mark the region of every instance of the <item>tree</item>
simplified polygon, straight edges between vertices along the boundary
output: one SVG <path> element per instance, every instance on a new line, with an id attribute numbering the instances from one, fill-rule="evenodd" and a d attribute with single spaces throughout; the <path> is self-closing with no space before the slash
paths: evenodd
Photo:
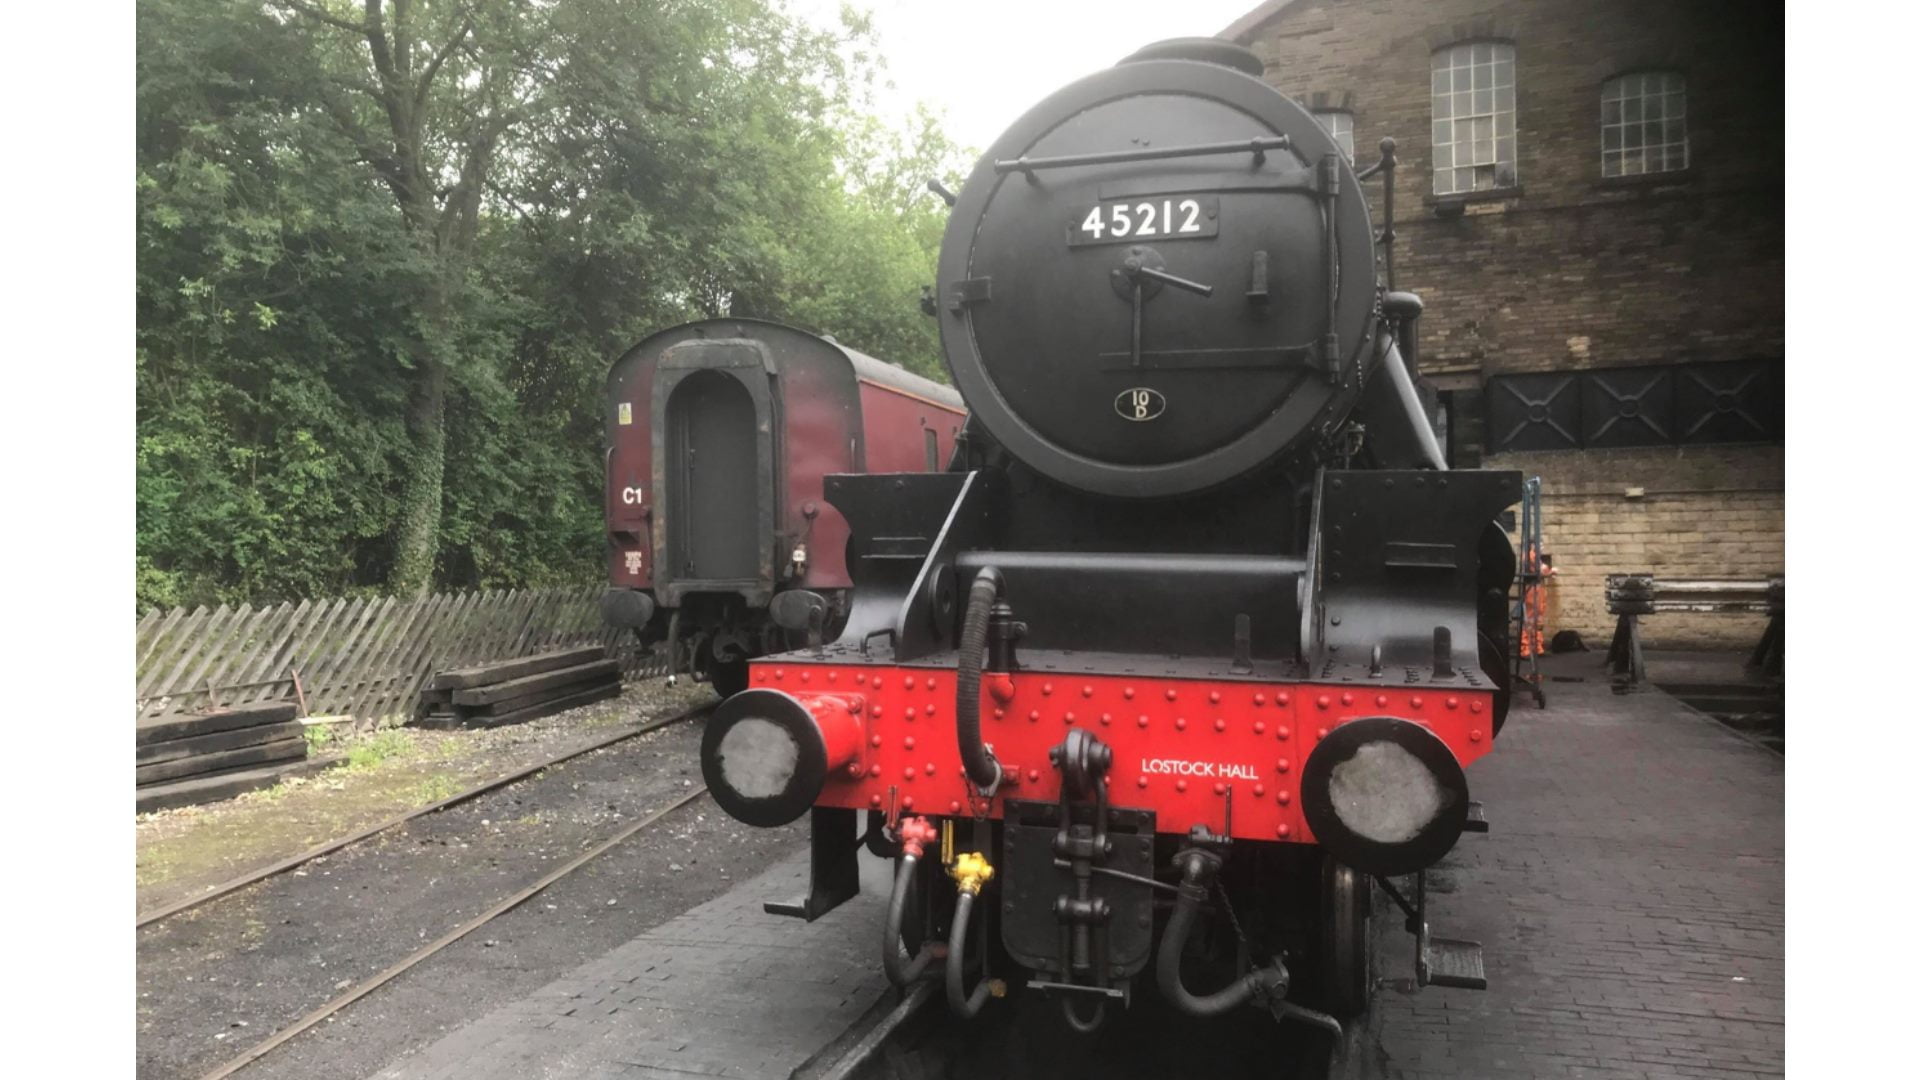
<path id="1" fill-rule="evenodd" d="M 919 187 L 930 170 L 955 183 L 958 157 L 930 119 L 902 133 L 871 123 L 862 93 L 874 75 L 858 23 L 832 33 L 806 27 L 761 0 L 371 0 L 143 0 L 138 9 L 138 343 L 140 600 L 149 604 L 336 595 L 343 590 L 536 585 L 590 578 L 602 558 L 600 401 L 608 364 L 645 334 L 691 318 L 734 313 L 791 321 L 927 373 L 939 373 L 936 329 L 917 311 L 918 286 L 930 282 L 945 208 Z"/>
<path id="2" fill-rule="evenodd" d="M 398 207 L 407 235 L 428 268 L 416 318 L 406 423 L 411 446 L 402 476 L 391 584 L 395 591 L 425 592 L 433 583 L 443 506 L 446 457 L 446 408 L 449 370 L 459 354 L 463 293 L 480 225 L 482 199 L 503 141 L 515 127 L 541 114 L 553 75 L 551 7 L 512 0 L 462 0 L 443 4 L 414 0 L 363 0 L 357 11 L 321 0 L 271 0 L 293 25 L 312 31 L 327 74 L 316 86 L 323 108 L 382 181 Z"/>

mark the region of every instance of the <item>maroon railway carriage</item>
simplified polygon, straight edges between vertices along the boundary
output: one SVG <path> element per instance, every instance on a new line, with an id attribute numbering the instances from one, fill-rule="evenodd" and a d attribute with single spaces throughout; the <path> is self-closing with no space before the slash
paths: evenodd
<path id="1" fill-rule="evenodd" d="M 752 319 L 717 319 L 685 324 L 647 337 L 613 364 L 608 383 L 606 520 L 609 538 L 609 588 L 602 601 L 607 623 L 635 629 L 647 643 L 665 640 L 671 673 L 690 672 L 726 695 L 745 686 L 748 659 L 800 639 L 812 618 L 829 638 L 844 619 L 848 588 L 846 520 L 822 496 L 823 477 L 830 473 L 927 472 L 945 466 L 966 413 L 954 390 L 819 336 L 788 326 Z M 790 605 L 789 627 L 776 625 L 775 597 L 799 589 L 808 603 Z"/>

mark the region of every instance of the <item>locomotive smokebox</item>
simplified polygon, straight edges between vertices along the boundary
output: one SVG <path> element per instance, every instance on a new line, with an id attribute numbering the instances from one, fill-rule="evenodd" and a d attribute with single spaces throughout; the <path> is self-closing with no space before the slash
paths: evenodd
<path id="1" fill-rule="evenodd" d="M 732 695 L 720 706 L 704 731 L 701 750 L 702 775 L 716 802 L 733 817 L 752 826 L 773 827 L 791 823 L 808 810 L 819 797 L 830 771 L 853 763 L 859 755 L 863 730 L 858 714 L 864 705 L 858 696 L 809 694 L 805 703 L 784 692 L 768 689 L 751 689 Z"/>
<path id="2" fill-rule="evenodd" d="M 1414 873 L 1434 864 L 1451 849 L 1466 826 L 1469 795 L 1462 766 L 1446 743 L 1431 731 L 1410 721 L 1391 717 L 1371 717 L 1339 726 L 1315 747 L 1301 774 L 1301 806 L 1316 839 L 1344 864 L 1370 874 L 1390 876 Z"/>
<path id="3" fill-rule="evenodd" d="M 1029 111 L 980 159 L 959 195 L 942 242 L 935 309 L 947 366 L 978 427 L 1016 459 L 1062 487 L 1116 500 L 1167 499 L 1204 493 L 1252 476 L 1343 420 L 1383 353 L 1378 332 L 1373 226 L 1355 168 L 1312 114 L 1262 82 L 1258 57 L 1230 41 L 1179 39 L 1161 42 L 1065 87 Z"/>

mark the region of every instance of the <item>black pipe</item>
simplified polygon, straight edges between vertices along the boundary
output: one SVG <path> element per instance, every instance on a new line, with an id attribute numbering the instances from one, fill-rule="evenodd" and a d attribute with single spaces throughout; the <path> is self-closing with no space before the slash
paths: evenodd
<path id="1" fill-rule="evenodd" d="M 953 1012 L 964 1019 L 971 1019 L 978 1015 L 992 989 L 992 980 L 982 977 L 970 995 L 964 990 L 965 942 L 972 905 L 976 897 L 974 893 L 962 889 L 958 896 L 951 928 L 945 974 L 946 997 Z"/>
<path id="2" fill-rule="evenodd" d="M 934 959 L 932 951 L 925 943 L 911 962 L 903 962 L 901 944 L 906 898 L 912 886 L 911 880 L 917 863 L 917 857 L 908 853 L 902 857 L 889 902 L 883 947 L 883 967 L 888 978 L 892 984 L 903 989 L 922 975 Z"/>
<path id="3" fill-rule="evenodd" d="M 1278 986 L 1283 994 L 1288 973 L 1277 960 L 1273 966 L 1252 971 L 1221 990 L 1203 997 L 1194 996 L 1182 983 L 1180 965 L 1186 942 L 1201 904 L 1206 900 L 1209 861 L 1203 852 L 1184 852 L 1176 860 L 1182 863 L 1183 875 L 1174 909 L 1165 930 L 1156 960 L 1157 985 L 1164 998 L 1181 1011 L 1199 1017 L 1217 1016 L 1245 1004 L 1257 995 L 1265 996 Z"/>
<path id="4" fill-rule="evenodd" d="M 668 668 L 667 669 L 666 684 L 670 687 L 676 686 L 679 667 L 678 651 L 681 609 L 674 608 L 670 617 L 666 646 Z"/>
<path id="5" fill-rule="evenodd" d="M 996 568 L 989 566 L 977 571 L 970 588 L 958 647 L 956 703 L 956 732 L 960 756 L 968 779 L 984 794 L 996 791 L 1003 772 L 982 741 L 980 723 L 980 683 L 985 660 L 989 617 L 1002 588 L 1002 576 Z"/>
<path id="6" fill-rule="evenodd" d="M 1095 1000 L 1091 1019 L 1084 1019 L 1080 1016 L 1075 999 L 1068 995 L 1060 1000 L 1064 1017 L 1070 1028 L 1077 1033 L 1084 1035 L 1094 1034 L 1103 1024 L 1106 1000 Z"/>

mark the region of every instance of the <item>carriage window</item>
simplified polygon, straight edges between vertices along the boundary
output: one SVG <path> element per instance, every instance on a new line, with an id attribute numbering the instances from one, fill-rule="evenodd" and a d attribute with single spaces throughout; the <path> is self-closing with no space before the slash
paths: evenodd
<path id="1" fill-rule="evenodd" d="M 926 428 L 923 433 L 925 443 L 926 467 L 929 472 L 939 471 L 939 452 L 937 432 L 931 428 Z"/>
<path id="2" fill-rule="evenodd" d="M 1313 113 L 1314 117 L 1333 138 L 1349 161 L 1353 160 L 1354 152 L 1353 119 L 1352 113 L 1342 110 L 1324 110 Z"/>
<path id="3" fill-rule="evenodd" d="M 1603 83 L 1601 101 L 1602 165 L 1604 177 L 1632 176 L 1687 169 L 1689 163 L 1684 76 L 1673 72 L 1641 72 L 1616 77 Z"/>
<path id="4" fill-rule="evenodd" d="M 1432 55 L 1433 160 L 1434 194 L 1445 195 L 1497 189 L 1516 185 L 1515 98 L 1514 50 L 1511 44 L 1473 41 L 1441 49 Z"/>

